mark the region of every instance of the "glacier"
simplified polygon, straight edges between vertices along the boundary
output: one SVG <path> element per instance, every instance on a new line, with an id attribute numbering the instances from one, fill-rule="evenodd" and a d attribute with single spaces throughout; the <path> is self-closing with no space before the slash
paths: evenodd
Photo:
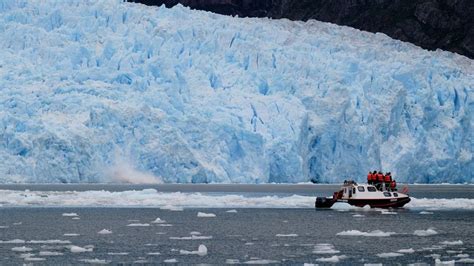
<path id="1" fill-rule="evenodd" d="M 474 61 L 450 52 L 424 50 L 411 44 L 394 40 L 383 34 L 375 34 L 312 20 L 305 22 L 224 16 L 177 6 L 170 9 L 117 1 L 46 1 L 0 0 L 0 182 L 38 183 L 117 182 L 137 177 L 144 182 L 210 183 L 337 182 L 350 178 L 362 181 L 369 170 L 391 171 L 398 181 L 425 183 L 473 183 Z"/>

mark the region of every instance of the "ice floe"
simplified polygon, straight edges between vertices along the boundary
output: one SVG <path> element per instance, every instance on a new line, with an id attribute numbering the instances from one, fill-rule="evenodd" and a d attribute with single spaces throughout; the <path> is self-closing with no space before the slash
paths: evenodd
<path id="1" fill-rule="evenodd" d="M 274 236 L 279 237 L 298 237 L 298 234 L 290 233 L 292 234 L 277 234 Z"/>
<path id="2" fill-rule="evenodd" d="M 457 262 L 463 263 L 474 264 L 474 259 L 468 258 L 463 258 L 456 261 Z"/>
<path id="3" fill-rule="evenodd" d="M 150 252 L 146 254 L 152 256 L 158 256 L 162 254 L 159 252 Z"/>
<path id="4" fill-rule="evenodd" d="M 153 221 L 150 223 L 154 223 L 161 224 L 166 223 L 166 221 L 161 219 L 159 217 L 157 218 Z"/>
<path id="5" fill-rule="evenodd" d="M 369 232 L 365 232 L 357 230 L 347 230 L 349 231 L 345 231 L 337 233 L 336 235 L 341 236 L 359 236 L 378 237 L 387 237 L 396 234 L 395 232 L 385 232 L 380 230 L 376 230 Z"/>
<path id="6" fill-rule="evenodd" d="M 99 231 L 98 234 L 103 234 L 101 235 L 108 234 L 112 234 L 112 231 L 107 229 L 103 229 Z"/>
<path id="7" fill-rule="evenodd" d="M 22 247 L 14 247 L 10 250 L 17 252 L 28 252 L 33 250 L 34 249 L 24 246 L 20 246 Z"/>
<path id="8" fill-rule="evenodd" d="M 151 225 L 147 223 L 132 223 L 127 225 L 129 227 L 147 227 Z"/>
<path id="9" fill-rule="evenodd" d="M 467 258 L 471 256 L 468 254 L 458 254 L 453 257 L 460 258 Z"/>
<path id="10" fill-rule="evenodd" d="M 181 250 L 178 252 L 182 255 L 191 255 L 206 256 L 208 252 L 208 250 L 206 246 L 202 244 L 200 246 L 199 244 L 198 250 L 194 251 Z"/>
<path id="11" fill-rule="evenodd" d="M 27 243 L 34 244 L 68 244 L 72 243 L 68 240 L 61 240 L 53 239 L 51 240 L 33 240 L 27 241 Z"/>
<path id="12" fill-rule="evenodd" d="M 338 262 L 348 257 L 344 255 L 335 255 L 331 257 L 320 258 L 316 259 L 316 261 L 323 262 L 337 263 Z"/>
<path id="13" fill-rule="evenodd" d="M 96 258 L 92 259 L 80 259 L 79 261 L 86 263 L 93 264 L 109 264 L 110 262 L 110 261 L 103 259 L 99 259 Z"/>
<path id="14" fill-rule="evenodd" d="M 0 197 L 5 206 L 81 206 L 108 207 L 112 206 L 117 207 L 144 206 L 158 207 L 165 210 L 181 211 L 185 208 L 310 208 L 314 207 L 314 197 L 297 195 L 287 196 L 276 196 L 272 195 L 262 197 L 232 194 L 230 195 L 212 195 L 201 193 L 159 192 L 153 189 L 148 189 L 139 191 L 121 191 L 117 192 L 103 191 L 34 191 L 24 192 L 12 190 L 0 190 Z M 422 208 L 455 209 L 461 209 L 474 210 L 474 199 L 455 198 L 453 199 L 429 199 L 425 198 L 421 199 L 412 198 L 412 201 L 405 207 L 416 209 Z M 339 210 L 362 209 L 343 203 L 338 203 L 333 206 L 334 209 Z M 74 220 L 80 217 L 68 216 L 76 213 L 64 213 L 69 217 L 73 217 Z M 46 194 L 50 197 L 41 197 L 42 194 Z"/>
<path id="15" fill-rule="evenodd" d="M 0 240 L 0 244 L 22 244 L 26 242 L 25 240 L 19 239 L 14 239 L 12 240 Z"/>
<path id="16" fill-rule="evenodd" d="M 213 213 L 209 213 L 199 212 L 197 213 L 197 217 L 206 218 L 210 218 L 215 217 L 217 216 Z"/>
<path id="17" fill-rule="evenodd" d="M 178 237 L 169 237 L 170 240 L 203 240 L 212 239 L 212 236 L 208 236 L 194 235 L 190 235 L 192 236 Z"/>
<path id="18" fill-rule="evenodd" d="M 390 252 L 386 253 L 380 253 L 375 255 L 381 258 L 386 258 L 397 257 L 402 256 L 405 254 L 394 252 Z"/>
<path id="19" fill-rule="evenodd" d="M 66 233 L 62 235 L 65 236 L 72 237 L 76 236 L 80 236 L 80 234 L 74 233 Z"/>
<path id="20" fill-rule="evenodd" d="M 326 243 L 322 243 L 314 246 L 314 250 L 311 252 L 314 254 L 335 254 L 340 253 L 340 251 L 335 249 L 335 247 L 331 244 Z"/>
<path id="21" fill-rule="evenodd" d="M 426 211 L 422 211 L 418 214 L 429 215 L 434 213 L 432 212 Z"/>
<path id="22" fill-rule="evenodd" d="M 227 210 L 226 213 L 237 213 L 237 210 L 233 209 L 231 210 Z"/>
<path id="23" fill-rule="evenodd" d="M 166 263 L 177 263 L 178 261 L 179 260 L 172 258 L 174 259 L 167 259 L 162 262 Z"/>
<path id="24" fill-rule="evenodd" d="M 459 240 L 455 241 L 446 241 L 440 242 L 440 244 L 447 245 L 463 245 L 463 241 Z"/>
<path id="25" fill-rule="evenodd" d="M 400 253 L 413 253 L 416 251 L 412 248 L 408 248 L 410 249 L 401 249 L 396 252 Z"/>
<path id="26" fill-rule="evenodd" d="M 48 251 L 40 251 L 39 254 L 39 256 L 61 256 L 64 254 L 60 252 Z"/>
<path id="27" fill-rule="evenodd" d="M 442 261 L 438 258 L 435 259 L 435 264 L 436 266 L 445 265 L 455 265 L 455 260 L 447 261 Z"/>
<path id="28" fill-rule="evenodd" d="M 76 217 L 79 215 L 76 213 L 63 213 L 62 216 L 65 217 Z"/>
<path id="29" fill-rule="evenodd" d="M 241 263 L 239 259 L 226 259 L 225 262 L 227 264 L 239 264 Z"/>
<path id="30" fill-rule="evenodd" d="M 70 246 L 69 247 L 69 248 L 72 253 L 76 253 L 91 252 L 93 251 L 93 247 L 87 246 L 83 247 L 72 245 Z"/>
<path id="31" fill-rule="evenodd" d="M 430 236 L 438 234 L 439 233 L 432 228 L 430 228 L 426 230 L 415 230 L 413 234 L 413 235 L 420 236 Z"/>
<path id="32" fill-rule="evenodd" d="M 251 259 L 251 260 L 243 262 L 243 264 L 257 264 L 261 265 L 266 264 L 276 264 L 281 262 L 276 260 L 262 259 Z"/>
<path id="33" fill-rule="evenodd" d="M 366 216 L 364 215 L 358 214 L 354 214 L 353 217 L 357 218 L 361 218 Z"/>
<path id="34" fill-rule="evenodd" d="M 129 254 L 128 252 L 109 252 L 106 254 L 110 255 L 115 256 L 125 256 Z"/>

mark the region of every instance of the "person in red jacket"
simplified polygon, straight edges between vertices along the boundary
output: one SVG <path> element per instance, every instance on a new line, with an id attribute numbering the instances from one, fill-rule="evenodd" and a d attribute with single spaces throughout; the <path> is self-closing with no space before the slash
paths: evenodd
<path id="1" fill-rule="evenodd" d="M 394 180 L 392 180 L 390 184 L 390 187 L 391 191 L 396 191 L 396 181 Z"/>
<path id="2" fill-rule="evenodd" d="M 380 171 L 376 174 L 377 178 L 377 188 L 380 190 L 384 189 L 383 188 L 384 180 L 384 176 L 382 172 Z"/>
<path id="3" fill-rule="evenodd" d="M 372 184 L 373 181 L 372 172 L 369 171 L 367 177 L 367 182 L 368 184 Z"/>
<path id="4" fill-rule="evenodd" d="M 387 191 L 389 190 L 392 180 L 391 173 L 389 172 L 387 172 L 384 177 L 385 187 Z"/>

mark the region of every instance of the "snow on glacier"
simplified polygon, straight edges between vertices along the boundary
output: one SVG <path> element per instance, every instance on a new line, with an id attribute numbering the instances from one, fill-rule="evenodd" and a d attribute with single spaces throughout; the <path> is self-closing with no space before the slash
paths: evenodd
<path id="1" fill-rule="evenodd" d="M 212 182 L 247 183 L 283 182 L 337 182 L 349 178 L 363 180 L 368 170 L 391 171 L 400 182 L 473 182 L 473 111 L 474 65 L 472 60 L 452 53 L 438 51 L 430 52 L 385 36 L 315 21 L 295 22 L 284 20 L 227 17 L 177 6 L 171 9 L 114 1 L 40 1 L 0 0 L 0 182 L 105 182 L 110 181 L 163 182 Z"/>

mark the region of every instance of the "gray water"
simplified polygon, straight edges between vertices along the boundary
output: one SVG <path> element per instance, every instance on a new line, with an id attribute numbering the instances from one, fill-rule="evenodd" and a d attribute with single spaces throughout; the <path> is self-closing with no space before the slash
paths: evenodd
<path id="1" fill-rule="evenodd" d="M 474 212 L 467 210 L 446 210 L 430 211 L 424 214 L 417 210 L 403 209 L 391 210 L 391 214 L 385 214 L 380 211 L 359 209 L 353 210 L 277 209 L 237 209 L 237 213 L 228 213 L 226 209 L 186 209 L 182 211 L 161 210 L 156 208 L 107 208 L 0 207 L 0 240 L 67 240 L 71 243 L 54 244 L 50 243 L 0 243 L 0 265 L 29 263 L 23 257 L 46 259 L 32 263 L 48 265 L 56 264 L 86 263 L 90 260 L 115 264 L 126 263 L 138 263 L 161 264 L 170 259 L 174 259 L 181 264 L 210 264 L 221 265 L 227 262 L 269 262 L 285 264 L 323 263 L 317 259 L 340 256 L 339 264 L 362 264 L 366 263 L 403 264 L 422 262 L 433 265 L 436 257 L 443 261 L 447 261 L 474 258 L 474 247 L 473 228 Z M 254 194 L 291 194 L 318 195 L 331 194 L 336 186 L 292 185 L 283 186 L 279 185 L 177 185 L 155 186 L 105 185 L 57 185 L 53 186 L 21 185 L 7 188 L 3 184 L 0 189 L 58 190 L 62 191 L 102 189 L 117 191 L 148 188 L 152 187 L 160 191 L 179 191 L 188 192 Z M 473 198 L 473 186 L 410 186 L 413 197 L 448 198 Z M 383 237 L 369 236 L 342 236 L 337 234 L 347 230 L 395 232 L 390 236 Z M 207 246 L 208 252 L 205 256 L 179 254 L 180 250 L 193 251 L 201 244 Z M 376 255 L 412 248 L 415 252 L 396 257 L 384 258 Z M 94 245 L 91 252 L 71 253 L 71 245 L 79 246 Z M 212 238 L 194 240 L 172 239 L 178 237 L 190 237 L 193 231 Z M 331 244 L 332 254 L 321 254 L 319 244 Z M 216 218 L 197 218 L 197 212 L 214 213 Z M 425 232 L 430 228 L 434 234 L 426 236 L 413 235 L 416 229 Z M 158 217 L 165 220 L 170 226 L 150 223 Z M 13 248 L 24 246 L 33 250 L 25 252 L 13 251 Z M 62 213 L 76 213 L 80 219 L 64 217 Z M 126 226 L 133 223 L 146 223 L 150 226 L 136 227 Z M 112 234 L 101 235 L 97 233 L 103 229 L 111 230 Z M 43 251 L 56 252 L 56 256 L 49 256 Z M 78 236 L 63 236 L 70 233 L 79 234 Z M 28 252 L 34 255 L 23 255 Z"/>

